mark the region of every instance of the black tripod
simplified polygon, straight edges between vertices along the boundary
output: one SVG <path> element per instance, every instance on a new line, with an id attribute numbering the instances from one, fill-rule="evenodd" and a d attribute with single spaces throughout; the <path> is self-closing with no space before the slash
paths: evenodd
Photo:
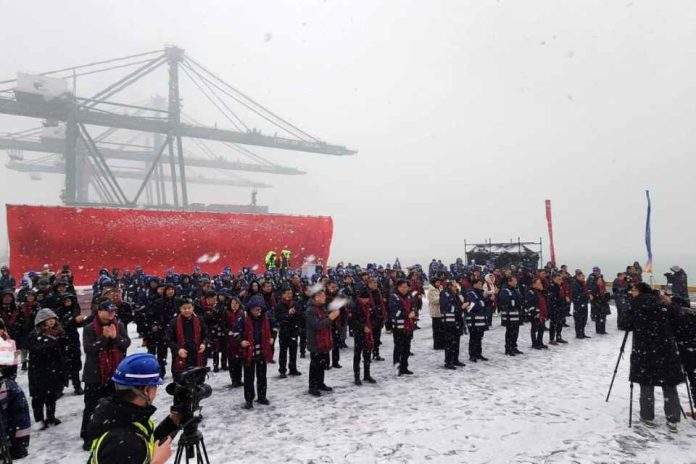
<path id="1" fill-rule="evenodd" d="M 185 462 L 188 464 L 191 458 L 196 457 L 196 464 L 210 464 L 202 432 L 196 428 L 202 417 L 198 416 L 191 419 L 185 427 L 179 440 L 175 457 L 174 464 L 181 464 L 183 462 L 184 450 L 186 454 Z"/>
<path id="2" fill-rule="evenodd" d="M 620 349 L 619 357 L 618 357 L 614 371 L 610 385 L 606 398 L 606 402 L 608 402 L 618 370 L 619 365 L 624 353 L 626 343 L 629 335 L 629 331 L 625 331 L 625 333 Z M 633 426 L 632 425 L 632 418 L 633 396 L 633 384 L 631 381 L 630 388 L 630 392 L 629 415 L 629 427 Z"/>

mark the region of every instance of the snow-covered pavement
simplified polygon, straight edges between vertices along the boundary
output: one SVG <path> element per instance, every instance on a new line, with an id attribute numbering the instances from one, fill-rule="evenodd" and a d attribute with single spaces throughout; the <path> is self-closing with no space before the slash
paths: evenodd
<path id="1" fill-rule="evenodd" d="M 617 331 L 614 316 L 608 321 L 609 335 L 595 336 L 591 324 L 586 332 L 592 339 L 575 340 L 572 328 L 565 330 L 570 343 L 541 351 L 529 350 L 529 325 L 521 329 L 519 348 L 527 354 L 511 358 L 504 355 L 503 329 L 496 317 L 493 329 L 485 334 L 483 345 L 488 362 L 468 363 L 468 336 L 463 337 L 461 359 L 468 365 L 453 372 L 443 368 L 444 352 L 432 350 L 431 324 L 427 314 L 415 335 L 411 365 L 415 376 L 395 378 L 391 364 L 392 339 L 385 333 L 382 355 L 389 360 L 373 364 L 372 375 L 379 381 L 377 385 L 353 386 L 352 348 L 341 351 L 343 368 L 327 371 L 327 384 L 334 387 L 334 392 L 317 399 L 307 394 L 308 359 L 298 359 L 302 377 L 278 379 L 277 365 L 268 365 L 270 406 L 255 405 L 254 411 L 242 411 L 243 389 L 230 389 L 228 372 L 211 373 L 212 397 L 203 401 L 203 430 L 211 462 L 275 463 L 279 462 L 326 463 L 420 462 L 455 463 L 696 463 L 696 421 L 682 421 L 678 435 L 666 432 L 659 390 L 656 396 L 656 416 L 659 426 L 650 432 L 636 424 L 638 417 L 637 388 L 634 403 L 634 427 L 628 428 L 629 389 L 628 376 L 630 339 L 609 404 L 604 401 L 624 333 Z M 31 435 L 30 459 L 32 463 L 84 463 L 89 453 L 83 452 L 78 438 L 83 398 L 73 396 L 70 387 L 58 405 L 57 414 L 64 424 Z M 159 409 L 156 420 L 162 419 L 172 402 L 163 390 L 155 403 Z M 689 408 L 684 385 L 679 388 L 684 408 Z M 26 391 L 26 374 L 20 374 L 19 383 Z M 142 341 L 133 338 L 134 347 Z"/>

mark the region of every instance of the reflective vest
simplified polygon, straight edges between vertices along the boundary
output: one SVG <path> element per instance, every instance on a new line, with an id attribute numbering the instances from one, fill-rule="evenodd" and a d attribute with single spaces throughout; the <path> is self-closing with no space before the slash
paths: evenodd
<path id="1" fill-rule="evenodd" d="M 147 464 L 151 462 L 153 457 L 155 447 L 154 430 L 155 426 L 153 420 L 149 419 L 147 426 L 139 422 L 133 422 L 132 425 L 138 430 L 138 434 L 146 444 L 148 452 L 147 451 L 147 456 L 143 464 Z M 93 440 L 90 451 L 90 456 L 87 464 L 99 464 L 98 456 L 100 447 L 103 441 L 110 432 L 109 430 L 99 437 Z"/>

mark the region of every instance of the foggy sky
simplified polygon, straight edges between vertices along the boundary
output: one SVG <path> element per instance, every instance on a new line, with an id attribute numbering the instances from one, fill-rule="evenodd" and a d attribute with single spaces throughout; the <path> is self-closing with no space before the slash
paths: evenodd
<path id="1" fill-rule="evenodd" d="M 692 240 L 696 217 L 691 210 L 696 192 L 693 181 L 696 113 L 696 3 L 689 1 L 608 0 L 442 1 L 132 1 L 4 2 L 0 79 L 13 78 L 17 71 L 43 71 L 175 45 L 222 77 L 310 133 L 324 140 L 360 149 L 354 158 L 276 151 L 258 151 L 274 161 L 309 171 L 304 177 L 241 175 L 274 184 L 275 188 L 260 191 L 259 202 L 270 206 L 272 212 L 333 216 L 335 231 L 330 261 L 392 261 L 398 255 L 404 264 L 439 257 L 448 262 L 463 254 L 464 241 L 547 238 L 543 199 L 552 199 L 558 263 L 586 269 L 599 264 L 608 276 L 635 259 L 644 264 L 645 188 L 653 196 L 653 249 L 658 276 L 675 263 L 696 274 L 696 250 Z M 1 203 L 56 204 L 63 178 L 45 175 L 43 182 L 29 182 L 27 174 L 7 171 L 2 153 L 0 175 Z M 191 187 L 192 202 L 248 202 L 248 190 L 195 187 Z M 18 119 L 0 118 L 0 131 L 12 130 Z M 221 117 L 194 111 L 200 118 L 225 124 Z M 199 106 L 183 94 L 185 111 Z"/>

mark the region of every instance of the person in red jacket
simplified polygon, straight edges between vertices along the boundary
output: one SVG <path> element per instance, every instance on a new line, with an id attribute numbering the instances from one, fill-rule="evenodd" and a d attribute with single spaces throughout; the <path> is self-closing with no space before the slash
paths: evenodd
<path id="1" fill-rule="evenodd" d="M 340 316 L 340 311 L 336 309 L 328 313 L 326 311 L 326 294 L 323 289 L 319 289 L 311 296 L 310 301 L 305 313 L 307 338 L 307 348 L 310 353 L 309 382 L 309 393 L 314 396 L 321 396 L 323 390 L 325 393 L 333 390 L 325 384 L 325 370 L 329 367 L 330 353 L 333 347 L 332 330 L 332 322 Z"/>

